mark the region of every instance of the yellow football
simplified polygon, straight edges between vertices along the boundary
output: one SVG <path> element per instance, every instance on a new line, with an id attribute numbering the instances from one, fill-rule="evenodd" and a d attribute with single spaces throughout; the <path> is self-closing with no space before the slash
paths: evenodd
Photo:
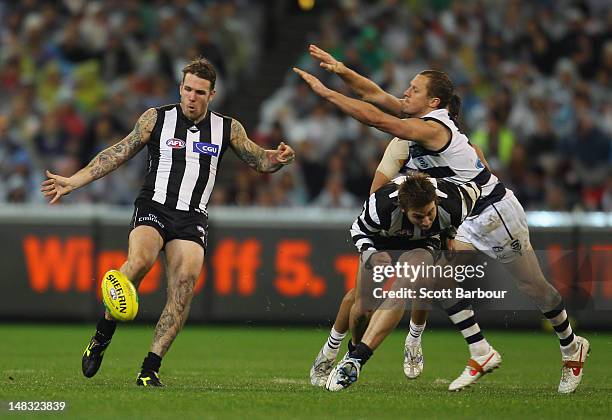
<path id="1" fill-rule="evenodd" d="M 126 276 L 117 270 L 110 270 L 104 276 L 101 283 L 101 292 L 104 305 L 110 314 L 115 320 L 122 321 L 131 321 L 136 317 L 139 305 L 138 295 L 134 286 Z"/>

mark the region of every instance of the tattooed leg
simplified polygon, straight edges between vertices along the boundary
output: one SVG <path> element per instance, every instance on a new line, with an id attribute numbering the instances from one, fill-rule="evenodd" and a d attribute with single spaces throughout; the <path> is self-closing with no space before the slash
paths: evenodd
<path id="1" fill-rule="evenodd" d="M 154 339 L 150 351 L 157 354 L 161 357 L 166 353 L 186 321 L 188 315 L 193 294 L 193 287 L 197 277 L 186 277 L 175 279 L 176 286 L 168 289 L 168 299 L 166 305 L 156 326 Z"/>
<path id="2" fill-rule="evenodd" d="M 172 240 L 166 246 L 167 270 L 168 283 L 166 304 L 155 329 L 155 333 L 150 351 L 162 357 L 165 355 L 187 319 L 194 291 L 195 283 L 202 267 L 204 255 L 202 247 L 192 241 Z"/>

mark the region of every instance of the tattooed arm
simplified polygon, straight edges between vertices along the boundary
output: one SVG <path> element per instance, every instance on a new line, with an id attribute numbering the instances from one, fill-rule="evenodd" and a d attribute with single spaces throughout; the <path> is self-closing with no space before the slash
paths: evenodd
<path id="1" fill-rule="evenodd" d="M 154 108 L 150 108 L 139 118 L 132 131 L 121 141 L 99 153 L 87 166 L 68 178 L 56 175 L 47 170 L 45 175 L 49 178 L 42 183 L 41 190 L 45 197 L 51 197 L 50 203 L 55 203 L 64 195 L 68 194 L 72 191 L 90 183 L 110 173 L 132 157 L 143 148 L 149 139 L 157 118 L 157 113 Z"/>
<path id="2" fill-rule="evenodd" d="M 265 150 L 248 138 L 245 130 L 241 123 L 234 119 L 231 124 L 231 130 L 230 145 L 239 158 L 251 167 L 259 172 L 276 172 L 283 166 L 291 163 L 295 159 L 295 154 L 292 148 L 282 142 L 279 145 L 276 150 Z"/>

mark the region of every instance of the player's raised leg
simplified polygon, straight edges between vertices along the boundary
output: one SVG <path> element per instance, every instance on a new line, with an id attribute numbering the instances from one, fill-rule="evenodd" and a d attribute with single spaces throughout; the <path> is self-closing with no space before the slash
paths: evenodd
<path id="1" fill-rule="evenodd" d="M 349 327 L 349 321 L 350 311 L 354 301 L 355 289 L 350 289 L 343 298 L 333 325 L 325 343 L 319 352 L 310 370 L 310 380 L 312 385 L 317 386 L 324 386 L 330 373 L 341 346 L 343 340 L 347 334 Z"/>
<path id="2" fill-rule="evenodd" d="M 204 250 L 202 246 L 194 241 L 184 240 L 172 240 L 166 244 L 167 274 L 168 279 L 167 296 L 167 301 L 155 329 L 155 333 L 149 353 L 143 361 L 141 371 L 137 379 L 137 385 L 146 386 L 162 386 L 158 375 L 162 359 L 167 352 L 177 335 L 182 328 L 188 316 L 194 292 L 195 283 L 201 271 L 204 259 Z"/>
<path id="3" fill-rule="evenodd" d="M 128 258 L 119 270 L 123 274 L 133 283 L 136 288 L 153 265 L 159 253 L 163 246 L 163 240 L 159 232 L 154 227 L 142 225 L 135 228 L 130 232 L 128 251 Z M 82 359 L 82 369 L 84 376 L 89 378 L 94 376 L 100 368 L 104 353 L 110 343 L 116 328 L 116 323 L 106 310 L 104 315 L 99 320 L 97 324 L 96 332 L 88 344 L 84 352 Z"/>

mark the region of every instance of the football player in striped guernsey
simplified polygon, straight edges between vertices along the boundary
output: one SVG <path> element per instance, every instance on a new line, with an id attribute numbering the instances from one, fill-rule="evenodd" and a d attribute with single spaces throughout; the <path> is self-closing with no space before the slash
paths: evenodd
<path id="1" fill-rule="evenodd" d="M 482 153 L 471 146 L 467 138 L 459 129 L 455 121 L 459 112 L 460 98 L 454 94 L 452 82 L 444 72 L 426 70 L 414 77 L 401 99 L 386 92 L 373 82 L 349 69 L 326 52 L 311 44 L 309 54 L 321 62 L 321 67 L 340 76 L 347 85 L 364 100 L 352 99 L 326 88 L 317 78 L 296 68 L 296 70 L 315 92 L 335 104 L 343 111 L 365 124 L 375 127 L 397 137 L 393 140 L 402 150 L 393 147 L 385 156 L 375 176 L 374 184 L 382 185 L 395 175 L 394 171 L 417 170 L 458 183 L 473 181 L 482 186 L 482 196 L 475 208 L 473 216 L 467 219 L 457 231 L 456 250 L 478 250 L 501 262 L 514 279 L 519 289 L 531 298 L 542 313 L 547 318 L 558 335 L 562 359 L 562 372 L 558 390 L 561 394 L 573 392 L 579 386 L 583 373 L 583 366 L 591 346 L 585 338 L 574 335 L 560 294 L 544 277 L 530 242 L 525 213 L 512 191 L 508 189 L 484 166 Z M 420 336 L 425 327 L 426 311 L 412 313 L 411 331 L 406 341 L 405 364 L 407 376 L 417 377 L 423 367 L 421 356 L 418 364 L 411 362 L 412 355 L 422 356 Z M 474 353 L 463 373 L 448 388 L 458 390 L 475 382 L 480 377 Z"/>
<path id="2" fill-rule="evenodd" d="M 480 187 L 473 182 L 460 185 L 444 180 L 437 180 L 419 172 L 413 172 L 406 176 L 399 176 L 373 193 L 364 204 L 362 212 L 351 227 L 352 240 L 360 253 L 360 264 L 356 292 L 359 313 L 374 312 L 364 334 L 360 324 L 366 317 L 356 318 L 357 323 L 351 324 L 351 332 L 357 343 L 326 379 L 326 388 L 331 391 L 337 391 L 347 387 L 356 381 L 363 366 L 386 337 L 397 325 L 403 316 L 408 296 L 406 290 L 433 290 L 442 279 L 434 278 L 427 272 L 436 264 L 445 264 L 440 259 L 441 240 L 445 240 L 452 244 L 455 231 L 464 219 L 469 216 L 481 194 Z M 480 330 L 467 301 L 448 295 L 441 301 L 451 320 L 458 325 L 470 346 L 485 348 L 489 359 L 486 365 L 489 371 L 501 364 L 501 357 L 487 342 Z M 383 288 L 382 268 L 388 269 L 396 258 L 400 267 L 422 267 L 422 271 L 394 275 L 393 291 L 403 293 L 402 297 L 381 295 Z"/>
<path id="3" fill-rule="evenodd" d="M 142 386 L 162 386 L 158 376 L 162 360 L 187 319 L 196 281 L 202 268 L 207 245 L 207 208 L 222 157 L 228 148 L 255 171 L 266 173 L 274 172 L 294 161 L 294 151 L 282 142 L 275 150 L 265 150 L 249 139 L 240 121 L 210 110 L 209 106 L 215 95 L 216 71 L 205 58 L 196 58 L 182 69 L 183 78 L 179 88 L 180 102 L 147 110 L 140 116 L 133 129 L 123 140 L 99 153 L 86 167 L 68 178 L 47 172 L 48 179 L 42 183 L 41 191 L 53 204 L 71 192 L 109 174 L 144 148 L 148 149 L 148 169 L 141 192 L 136 200 L 130 229 L 127 260 L 119 269 L 136 287 L 150 270 L 161 251 L 165 251 L 168 283 L 166 304 L 157 323 L 149 353 L 144 359 L 136 384 Z M 98 320 L 97 328 L 82 357 L 82 373 L 89 378 L 97 373 L 116 328 L 116 321 L 107 312 Z"/>

